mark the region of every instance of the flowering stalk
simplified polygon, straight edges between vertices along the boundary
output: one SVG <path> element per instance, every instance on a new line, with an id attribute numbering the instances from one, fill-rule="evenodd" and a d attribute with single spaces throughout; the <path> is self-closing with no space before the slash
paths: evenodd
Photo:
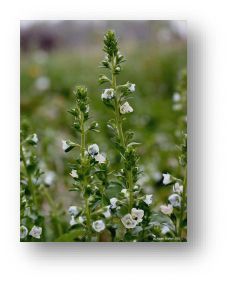
<path id="1" fill-rule="evenodd" d="M 21 201 L 21 233 L 20 237 L 22 241 L 32 241 L 36 239 L 40 239 L 42 232 L 42 216 L 40 210 L 41 195 L 39 191 L 40 187 L 40 177 L 42 174 L 38 166 L 38 160 L 34 152 L 34 148 L 35 148 L 38 142 L 38 138 L 36 134 L 28 135 L 26 131 L 23 128 L 21 131 L 20 154 L 21 164 L 21 185 L 20 189 Z"/>
<path id="2" fill-rule="evenodd" d="M 105 58 L 102 62 L 102 66 L 108 69 L 111 76 L 111 79 L 110 79 L 104 75 L 100 75 L 99 80 L 100 83 L 110 83 L 110 89 L 106 89 L 102 95 L 102 99 L 105 104 L 113 109 L 114 112 L 115 122 L 114 128 L 116 129 L 117 137 L 115 142 L 119 150 L 123 160 L 127 161 L 126 155 L 131 152 L 132 154 L 131 159 L 136 159 L 137 159 L 136 154 L 133 148 L 133 144 L 127 145 L 126 144 L 125 136 L 123 130 L 123 119 L 124 115 L 128 113 L 133 112 L 132 108 L 126 100 L 127 96 L 135 91 L 135 85 L 130 83 L 126 83 L 125 85 L 117 85 L 117 76 L 121 70 L 121 65 L 125 60 L 118 50 L 118 43 L 114 31 L 108 31 L 104 37 L 104 50 L 106 54 Z M 135 163 L 130 166 L 131 160 L 129 160 L 125 167 L 127 182 L 126 180 L 127 187 L 129 194 L 129 213 L 133 206 L 134 202 L 133 189 L 133 185 L 134 181 L 132 176 Z"/>
<path id="3" fill-rule="evenodd" d="M 106 162 L 105 157 L 99 152 L 99 148 L 97 144 L 87 145 L 87 135 L 89 131 L 93 131 L 98 132 L 98 123 L 95 121 L 89 124 L 89 109 L 87 88 L 80 86 L 74 90 L 74 92 L 76 103 L 75 107 L 68 112 L 74 116 L 74 128 L 80 136 L 80 144 L 77 144 L 71 141 L 63 141 L 63 148 L 66 153 L 76 147 L 80 147 L 80 155 L 71 166 L 72 170 L 70 174 L 74 180 L 74 188 L 70 190 L 80 192 L 84 201 L 84 207 L 78 208 L 72 205 L 69 209 L 69 213 L 71 217 L 70 224 L 73 228 L 82 230 L 81 236 L 88 241 L 91 241 L 94 229 L 95 232 L 100 232 L 104 230 L 105 226 L 102 220 L 93 221 L 100 217 L 99 211 L 101 210 L 102 204 L 100 200 L 98 202 L 98 192 L 103 197 L 104 190 L 98 179 L 94 177 L 98 174 L 100 169 Z M 98 184 L 101 190 L 97 187 Z"/>

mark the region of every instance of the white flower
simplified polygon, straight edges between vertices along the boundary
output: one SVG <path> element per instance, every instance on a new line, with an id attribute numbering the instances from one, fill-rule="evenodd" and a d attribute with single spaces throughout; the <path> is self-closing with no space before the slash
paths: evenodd
<path id="1" fill-rule="evenodd" d="M 88 151 L 89 155 L 91 155 L 93 157 L 99 153 L 99 148 L 97 144 L 93 144 L 88 147 Z"/>
<path id="2" fill-rule="evenodd" d="M 28 229 L 24 226 L 22 225 L 20 228 L 20 238 L 23 239 L 27 236 L 28 232 Z"/>
<path id="3" fill-rule="evenodd" d="M 128 88 L 130 92 L 134 92 L 135 90 L 135 84 L 133 84 L 129 83 L 128 86 Z"/>
<path id="4" fill-rule="evenodd" d="M 167 173 L 168 174 L 162 174 L 163 176 L 163 184 L 166 185 L 170 183 L 171 183 L 171 175 Z"/>
<path id="5" fill-rule="evenodd" d="M 173 207 L 180 207 L 181 205 L 181 199 L 180 195 L 176 194 L 171 194 L 173 195 L 170 195 L 168 199 L 170 203 L 171 203 Z"/>
<path id="6" fill-rule="evenodd" d="M 116 208 L 116 204 L 118 200 L 118 199 L 114 197 L 115 198 L 111 198 L 110 201 L 111 206 L 109 206 L 113 209 Z"/>
<path id="7" fill-rule="evenodd" d="M 110 88 L 111 89 L 105 89 L 101 96 L 102 100 L 104 99 L 109 100 L 113 98 L 114 96 L 114 89 Z"/>
<path id="8" fill-rule="evenodd" d="M 68 210 L 68 213 L 72 216 L 76 216 L 79 212 L 77 207 L 75 206 L 70 206 Z"/>
<path id="9" fill-rule="evenodd" d="M 161 233 L 164 235 L 168 233 L 169 231 L 170 233 L 170 230 L 168 226 L 164 225 L 161 229 Z"/>
<path id="10" fill-rule="evenodd" d="M 127 189 L 123 189 L 122 188 L 121 193 L 123 193 L 126 198 L 129 197 L 129 191 L 128 193 Z"/>
<path id="11" fill-rule="evenodd" d="M 179 102 L 181 99 L 181 97 L 179 93 L 177 92 L 176 91 L 173 95 L 173 101 L 175 102 Z"/>
<path id="12" fill-rule="evenodd" d="M 78 217 L 78 221 L 81 225 L 85 220 L 85 218 L 83 216 L 80 216 Z"/>
<path id="13" fill-rule="evenodd" d="M 173 211 L 173 206 L 170 204 L 166 205 L 168 206 L 164 205 L 162 205 L 161 204 L 160 209 L 162 213 L 167 215 L 171 215 Z"/>
<path id="14" fill-rule="evenodd" d="M 110 218 L 111 216 L 110 206 L 107 206 L 105 212 L 104 210 L 103 214 L 105 217 L 106 218 Z"/>
<path id="15" fill-rule="evenodd" d="M 182 110 L 182 105 L 180 104 L 174 104 L 172 107 L 172 108 L 174 111 L 178 111 Z"/>
<path id="16" fill-rule="evenodd" d="M 123 224 L 126 228 L 131 229 L 135 228 L 137 224 L 137 221 L 133 219 L 131 214 L 126 214 L 125 216 L 121 218 L 121 220 Z"/>
<path id="17" fill-rule="evenodd" d="M 137 221 L 137 224 L 141 222 L 142 222 L 143 219 L 142 219 L 144 215 L 144 211 L 140 209 L 132 208 L 131 213 L 133 219 Z"/>
<path id="18" fill-rule="evenodd" d="M 72 226 L 76 224 L 75 218 L 72 214 L 70 222 L 71 227 Z"/>
<path id="19" fill-rule="evenodd" d="M 44 179 L 44 183 L 48 186 L 51 186 L 55 179 L 55 175 L 56 176 L 54 172 L 50 171 L 48 171 L 45 175 Z"/>
<path id="20" fill-rule="evenodd" d="M 73 178 L 78 178 L 78 175 L 77 170 L 72 170 L 70 174 Z"/>
<path id="21" fill-rule="evenodd" d="M 105 163 L 106 159 L 105 156 L 101 155 L 103 154 L 98 153 L 95 157 L 95 160 L 99 162 L 101 165 L 101 163 Z"/>
<path id="22" fill-rule="evenodd" d="M 50 86 L 50 79 L 48 77 L 42 76 L 38 78 L 37 78 L 35 82 L 35 87 L 38 89 L 36 90 L 43 91 L 47 90 Z"/>
<path id="23" fill-rule="evenodd" d="M 92 225 L 93 229 L 97 232 L 100 232 L 104 230 L 105 229 L 105 225 L 103 221 L 104 220 L 98 220 L 92 223 Z"/>
<path id="24" fill-rule="evenodd" d="M 149 206 L 152 202 L 153 200 L 153 196 L 154 195 L 150 194 L 145 196 L 143 201 Z"/>
<path id="25" fill-rule="evenodd" d="M 177 182 L 176 182 L 173 187 L 173 192 L 176 193 L 181 194 L 183 191 L 183 185 L 181 185 Z"/>
<path id="26" fill-rule="evenodd" d="M 67 148 L 70 146 L 68 145 L 66 140 L 62 140 L 62 148 L 64 151 L 68 149 Z"/>
<path id="27" fill-rule="evenodd" d="M 133 112 L 133 109 L 128 102 L 125 102 L 124 104 L 120 106 L 120 113 L 123 114 L 129 113 Z"/>
<path id="28" fill-rule="evenodd" d="M 40 237 L 42 233 L 42 228 L 37 226 L 33 226 L 29 234 L 31 236 L 37 239 L 40 239 Z"/>
<path id="29" fill-rule="evenodd" d="M 39 140 L 38 141 L 38 137 L 36 133 L 34 133 L 31 138 L 32 141 L 36 144 L 37 144 Z"/>

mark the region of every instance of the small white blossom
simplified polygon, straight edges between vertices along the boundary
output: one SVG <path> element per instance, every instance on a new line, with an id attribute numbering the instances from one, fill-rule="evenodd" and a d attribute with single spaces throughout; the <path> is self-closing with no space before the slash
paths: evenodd
<path id="1" fill-rule="evenodd" d="M 129 83 L 128 88 L 130 92 L 135 92 L 135 84 L 133 84 Z"/>
<path id="2" fill-rule="evenodd" d="M 141 222 L 142 222 L 144 214 L 144 211 L 140 209 L 132 208 L 131 213 L 133 219 L 137 221 L 137 224 Z"/>
<path id="3" fill-rule="evenodd" d="M 77 170 L 72 170 L 70 174 L 73 178 L 78 178 L 78 175 Z"/>
<path id="4" fill-rule="evenodd" d="M 173 187 L 173 192 L 176 193 L 181 194 L 183 191 L 183 185 L 181 185 L 177 182 L 176 182 Z"/>
<path id="5" fill-rule="evenodd" d="M 92 223 L 92 225 L 93 229 L 97 232 L 100 232 L 104 230 L 105 229 L 105 225 L 103 221 L 104 220 L 98 220 Z"/>
<path id="6" fill-rule="evenodd" d="M 173 206 L 170 204 L 166 205 L 162 205 L 161 204 L 160 209 L 162 213 L 167 215 L 171 215 L 173 211 Z"/>
<path id="7" fill-rule="evenodd" d="M 170 230 L 168 226 L 164 225 L 161 229 L 161 233 L 164 235 L 168 233 L 169 231 L 170 233 Z"/>
<path id="8" fill-rule="evenodd" d="M 62 140 L 62 148 L 64 151 L 68 149 L 67 148 L 70 146 L 68 145 L 66 140 Z"/>
<path id="9" fill-rule="evenodd" d="M 180 195 L 176 194 L 171 194 L 173 195 L 170 195 L 168 199 L 172 206 L 175 207 L 180 207 L 181 205 L 181 199 Z"/>
<path id="10" fill-rule="evenodd" d="M 93 157 L 99 153 L 99 148 L 97 144 L 93 144 L 88 147 L 88 151 L 89 155 L 91 155 Z"/>
<path id="11" fill-rule="evenodd" d="M 40 239 L 40 237 L 42 233 L 42 228 L 37 226 L 33 226 L 30 232 L 29 231 L 29 235 L 37 239 Z"/>
<path id="12" fill-rule="evenodd" d="M 133 219 L 131 214 L 126 214 L 125 216 L 121 218 L 121 220 L 123 224 L 126 228 L 131 229 L 135 228 L 137 224 L 137 221 Z"/>
<path id="13" fill-rule="evenodd" d="M 104 99 L 109 100 L 111 100 L 114 96 L 114 89 L 110 88 L 111 89 L 105 89 L 101 96 L 102 100 Z"/>
<path id="14" fill-rule="evenodd" d="M 176 91 L 173 95 L 173 101 L 175 102 L 179 102 L 181 99 L 181 97 L 179 93 L 177 92 Z"/>
<path id="15" fill-rule="evenodd" d="M 45 174 L 44 178 L 44 182 L 47 186 L 51 186 L 52 185 L 54 181 L 56 176 L 54 172 L 53 171 L 49 171 Z"/>
<path id="16" fill-rule="evenodd" d="M 78 221 L 81 225 L 85 220 L 85 218 L 83 216 L 80 216 L 78 217 Z"/>
<path id="17" fill-rule="evenodd" d="M 49 89 L 50 85 L 50 79 L 48 77 L 42 76 L 38 78 L 37 78 L 35 82 L 35 86 L 37 90 L 42 91 L 47 91 L 45 90 Z"/>
<path id="18" fill-rule="evenodd" d="M 28 232 L 28 231 L 27 227 L 26 227 L 22 225 L 20 228 L 20 238 L 23 239 L 27 236 Z"/>
<path id="19" fill-rule="evenodd" d="M 75 218 L 72 214 L 70 222 L 71 227 L 72 226 L 76 224 Z"/>
<path id="20" fill-rule="evenodd" d="M 114 197 L 115 198 L 111 198 L 110 201 L 111 206 L 109 206 L 113 209 L 117 207 L 116 202 L 117 204 L 118 199 Z"/>
<path id="21" fill-rule="evenodd" d="M 163 184 L 166 185 L 170 183 L 171 183 L 171 175 L 167 173 L 166 174 L 162 174 L 163 176 Z"/>
<path id="22" fill-rule="evenodd" d="M 125 102 L 124 104 L 120 106 L 120 113 L 123 114 L 129 113 L 133 112 L 133 109 L 128 102 Z"/>
<path id="23" fill-rule="evenodd" d="M 147 195 L 146 195 L 143 200 L 148 206 L 152 203 L 153 199 L 153 195 L 151 194 Z"/>
<path id="24" fill-rule="evenodd" d="M 106 218 L 110 218 L 111 216 L 110 206 L 107 206 L 105 212 L 104 210 L 103 214 L 105 217 Z"/>
<path id="25" fill-rule="evenodd" d="M 101 155 L 103 154 L 98 153 L 95 157 L 95 160 L 99 162 L 100 164 L 105 163 L 106 159 L 105 156 Z"/>
<path id="26" fill-rule="evenodd" d="M 68 213 L 72 216 L 76 216 L 79 212 L 77 207 L 75 206 L 70 206 L 68 210 Z"/>
<path id="27" fill-rule="evenodd" d="M 38 137 L 36 133 L 34 133 L 31 138 L 32 141 L 36 144 L 37 144 L 39 140 L 38 141 Z"/>

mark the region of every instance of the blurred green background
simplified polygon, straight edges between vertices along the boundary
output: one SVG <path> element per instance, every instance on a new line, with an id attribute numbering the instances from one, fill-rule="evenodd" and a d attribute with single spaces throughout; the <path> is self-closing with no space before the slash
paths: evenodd
<path id="1" fill-rule="evenodd" d="M 162 173 L 168 172 L 177 177 L 181 177 L 182 173 L 177 159 L 178 155 L 176 145 L 178 141 L 177 125 L 180 113 L 173 110 L 173 95 L 177 89 L 180 78 L 181 71 L 186 68 L 187 60 L 187 47 L 185 22 L 179 21 L 21 21 L 21 121 L 28 120 L 32 132 L 37 132 L 40 142 L 37 149 L 46 181 L 53 181 L 50 189 L 56 201 L 61 201 L 65 209 L 77 201 L 77 195 L 67 192 L 72 185 L 72 178 L 70 178 L 68 164 L 77 154 L 76 149 L 68 154 L 63 152 L 61 143 L 62 139 L 77 139 L 77 135 L 72 127 L 72 117 L 66 111 L 74 105 L 72 90 L 75 85 L 86 85 L 90 96 L 90 107 L 93 119 L 99 122 L 101 132 L 90 134 L 88 142 L 99 144 L 101 152 L 105 152 L 114 170 L 119 167 L 119 159 L 110 139 L 110 134 L 105 123 L 112 117 L 110 112 L 103 104 L 101 100 L 102 87 L 98 86 L 98 74 L 105 72 L 98 66 L 104 56 L 103 51 L 103 36 L 107 29 L 114 29 L 118 35 L 121 53 L 128 59 L 118 79 L 118 83 L 125 83 L 129 81 L 136 84 L 136 90 L 130 103 L 134 107 L 134 112 L 128 115 L 124 127 L 136 131 L 136 141 L 141 143 L 138 152 L 140 156 L 140 164 L 145 173 L 140 180 L 146 192 L 152 192 L 155 196 L 155 204 L 165 200 L 170 189 L 162 187 Z"/>

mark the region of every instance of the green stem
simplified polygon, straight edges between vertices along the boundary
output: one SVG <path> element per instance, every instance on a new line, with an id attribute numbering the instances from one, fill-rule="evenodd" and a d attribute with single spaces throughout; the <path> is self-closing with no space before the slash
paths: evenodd
<path id="1" fill-rule="evenodd" d="M 81 157 L 83 161 L 85 154 L 85 135 L 84 120 L 82 112 L 81 114 L 82 118 L 81 119 Z"/>
<path id="2" fill-rule="evenodd" d="M 133 206 L 134 199 L 133 194 L 133 181 L 132 174 L 132 170 L 130 170 L 128 175 L 129 189 L 129 210 L 130 212 Z"/>
<path id="3" fill-rule="evenodd" d="M 86 206 L 86 215 L 87 221 L 86 219 L 87 231 L 87 240 L 90 241 L 91 241 L 91 219 L 90 212 L 89 201 L 87 197 L 85 201 L 86 203 L 85 202 Z"/>
<path id="4" fill-rule="evenodd" d="M 49 193 L 47 189 L 44 189 L 44 193 L 50 206 L 52 210 L 53 219 L 55 220 L 54 222 L 56 226 L 56 228 L 58 232 L 59 236 L 62 235 L 63 232 L 62 227 L 59 221 L 58 220 L 58 215 L 56 205 L 54 201 Z"/>

